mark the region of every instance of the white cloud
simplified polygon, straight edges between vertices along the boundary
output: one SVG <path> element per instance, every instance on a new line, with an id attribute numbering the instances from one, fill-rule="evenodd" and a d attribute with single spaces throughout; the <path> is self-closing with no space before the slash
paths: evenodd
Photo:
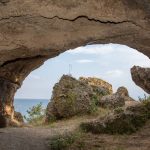
<path id="1" fill-rule="evenodd" d="M 29 77 L 32 79 L 34 79 L 39 80 L 40 78 L 40 76 L 35 75 L 31 74 Z"/>
<path id="2" fill-rule="evenodd" d="M 93 63 L 95 61 L 88 59 L 81 59 L 76 61 L 78 63 Z"/>
<path id="3" fill-rule="evenodd" d="M 106 72 L 106 75 L 109 76 L 114 77 L 118 77 L 122 76 L 124 72 L 121 70 L 117 69 L 115 70 L 111 70 Z"/>
<path id="4" fill-rule="evenodd" d="M 50 99 L 50 95 L 53 88 L 52 88 L 55 82 L 58 82 L 59 77 L 64 74 L 68 73 L 68 68 L 69 64 L 73 64 L 74 67 L 72 73 L 75 77 L 84 76 L 97 76 L 111 83 L 116 90 L 120 86 L 127 86 L 130 92 L 134 97 L 143 96 L 143 92 L 141 89 L 137 90 L 135 85 L 131 85 L 133 82 L 131 78 L 130 69 L 133 65 L 137 65 L 146 67 L 150 67 L 150 59 L 141 53 L 127 46 L 123 45 L 115 44 L 100 45 L 88 45 L 84 47 L 80 47 L 73 50 L 70 50 L 46 62 L 44 66 L 37 70 L 31 73 L 29 77 L 25 81 L 22 87 L 17 94 L 17 97 L 45 98 Z M 92 63 L 93 67 L 89 69 L 88 65 Z M 58 68 L 60 69 L 53 69 Z M 85 64 L 83 65 L 80 64 Z"/>

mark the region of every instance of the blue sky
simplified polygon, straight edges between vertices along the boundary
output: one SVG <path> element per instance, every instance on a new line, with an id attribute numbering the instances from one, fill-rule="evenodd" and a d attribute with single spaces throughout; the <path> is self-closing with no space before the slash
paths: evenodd
<path id="1" fill-rule="evenodd" d="M 138 65 L 144 67 L 150 67 L 150 59 L 146 56 L 133 49 L 123 45 L 115 44 L 108 44 L 102 45 L 96 44 L 98 45 L 88 45 L 84 47 L 79 47 L 73 50 L 69 50 L 62 54 L 45 62 L 45 64 L 38 69 L 34 71 L 28 76 L 24 82 L 22 87 L 17 91 L 15 98 L 19 98 L 46 99 L 50 99 L 53 87 L 55 83 L 59 81 L 60 77 L 64 74 L 69 74 L 69 63 L 72 67 L 71 73 L 75 78 L 79 78 L 80 76 L 91 77 L 96 77 L 105 80 L 113 85 L 114 93 L 118 87 L 123 86 L 127 87 L 128 90 L 131 97 L 138 99 L 139 95 L 142 98 L 145 92 L 142 89 L 135 85 L 131 78 L 130 72 L 130 68 L 134 65 Z"/>

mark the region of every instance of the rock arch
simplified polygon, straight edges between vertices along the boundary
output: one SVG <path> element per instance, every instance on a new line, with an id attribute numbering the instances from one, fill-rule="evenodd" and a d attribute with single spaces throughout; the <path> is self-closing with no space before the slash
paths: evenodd
<path id="1" fill-rule="evenodd" d="M 13 97 L 15 92 L 21 85 L 26 76 L 33 70 L 40 66 L 48 59 L 56 56 L 66 50 L 83 45 L 97 43 L 113 43 L 124 44 L 136 49 L 146 55 L 150 58 L 150 0 L 100 0 L 102 1 L 94 0 L 82 0 L 78 1 L 74 0 L 30 0 L 26 1 L 14 0 L 13 1 L 7 0 L 0 0 L 0 114 L 6 118 L 13 119 Z"/>

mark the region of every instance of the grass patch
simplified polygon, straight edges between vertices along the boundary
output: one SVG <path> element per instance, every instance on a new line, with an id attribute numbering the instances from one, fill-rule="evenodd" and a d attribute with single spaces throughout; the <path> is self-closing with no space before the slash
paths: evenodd
<path id="1" fill-rule="evenodd" d="M 150 118 L 150 96 L 148 96 L 144 95 L 144 98 L 140 98 L 139 96 L 139 100 L 144 106 L 147 111 L 146 114 L 149 120 Z"/>
<path id="2" fill-rule="evenodd" d="M 51 138 L 49 144 L 49 146 L 50 150 L 66 150 L 79 139 L 80 139 L 80 138 L 82 134 L 80 131 L 75 131 L 77 132 L 70 133 L 66 133 L 61 135 L 57 135 Z M 79 146 L 82 147 L 83 147 L 83 146 L 82 142 Z"/>

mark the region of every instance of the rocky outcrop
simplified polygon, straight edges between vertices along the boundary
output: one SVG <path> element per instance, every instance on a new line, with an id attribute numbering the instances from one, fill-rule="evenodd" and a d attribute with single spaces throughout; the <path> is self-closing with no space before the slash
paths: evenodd
<path id="1" fill-rule="evenodd" d="M 81 128 L 85 130 L 84 131 L 90 132 L 98 134 L 102 133 L 113 134 L 130 134 L 136 131 L 146 123 L 149 118 L 150 120 L 150 101 L 146 103 L 138 103 L 134 105 L 124 108 L 120 108 L 114 111 L 114 113 L 107 115 L 109 116 L 104 117 L 92 122 L 86 123 L 81 124 Z"/>
<path id="2" fill-rule="evenodd" d="M 13 108 L 13 97 L 16 90 L 14 90 L 14 83 L 20 86 L 25 77 L 33 70 L 43 64 L 43 62 L 50 58 L 54 57 L 63 52 L 69 49 L 84 45 L 97 43 L 101 44 L 108 43 L 113 43 L 124 44 L 136 49 L 141 52 L 150 57 L 150 5 L 149 0 L 106 0 L 99 1 L 95 0 L 83 0 L 79 1 L 73 0 L 66 0 L 65 2 L 60 0 L 21 0 L 23 1 L 17 0 L 1 0 L 0 3 L 0 79 L 3 85 L 8 84 L 4 82 L 9 82 L 13 87 L 11 87 L 13 92 L 9 92 L 0 86 L 0 92 L 3 93 L 0 97 L 0 115 L 4 116 L 9 112 L 2 112 L 2 105 L 8 106 L 7 101 L 9 102 L 9 108 Z M 11 98 L 8 100 L 5 96 L 3 99 L 3 94 L 8 94 Z"/>
<path id="3" fill-rule="evenodd" d="M 131 70 L 132 78 L 134 82 L 149 94 L 150 94 L 150 68 L 143 68 L 138 66 L 134 66 Z"/>
<path id="4" fill-rule="evenodd" d="M 105 81 L 104 80 L 92 77 L 84 78 L 86 77 L 80 77 L 79 80 L 86 83 L 91 86 L 92 86 L 95 92 L 96 92 L 97 88 L 100 88 L 101 90 L 102 95 L 112 94 L 113 93 L 112 86 L 112 85 Z M 98 91 L 99 93 L 101 92 L 99 91 Z"/>
<path id="5" fill-rule="evenodd" d="M 101 100 L 100 98 L 99 104 L 101 107 L 113 109 L 118 107 L 122 107 L 125 106 L 126 103 L 130 101 L 135 101 L 130 97 L 129 96 L 128 91 L 125 87 L 122 87 L 118 88 L 118 89 L 116 93 L 111 95 L 103 96 Z"/>
<path id="6" fill-rule="evenodd" d="M 109 89 L 111 85 L 109 83 L 108 85 L 110 86 L 103 88 L 105 87 L 100 87 L 100 85 L 96 86 L 96 84 L 92 85 L 92 86 L 80 79 L 81 80 L 76 80 L 76 79 L 72 77 L 67 75 L 63 75 L 59 82 L 59 83 L 56 84 L 53 89 L 53 93 L 52 98 L 47 108 L 47 121 L 52 120 L 54 118 L 58 119 L 71 117 L 75 115 L 82 114 L 92 113 L 96 109 L 98 102 L 98 101 L 103 95 L 108 94 L 108 89 Z M 95 92 L 95 88 L 97 87 L 97 89 Z M 99 83 L 100 81 L 102 79 L 99 79 Z M 96 79 L 94 78 L 93 78 L 94 81 Z M 93 79 L 92 78 L 90 79 L 91 80 Z M 103 81 L 103 82 L 107 83 L 104 81 Z M 93 87 L 94 85 L 94 89 Z"/>

